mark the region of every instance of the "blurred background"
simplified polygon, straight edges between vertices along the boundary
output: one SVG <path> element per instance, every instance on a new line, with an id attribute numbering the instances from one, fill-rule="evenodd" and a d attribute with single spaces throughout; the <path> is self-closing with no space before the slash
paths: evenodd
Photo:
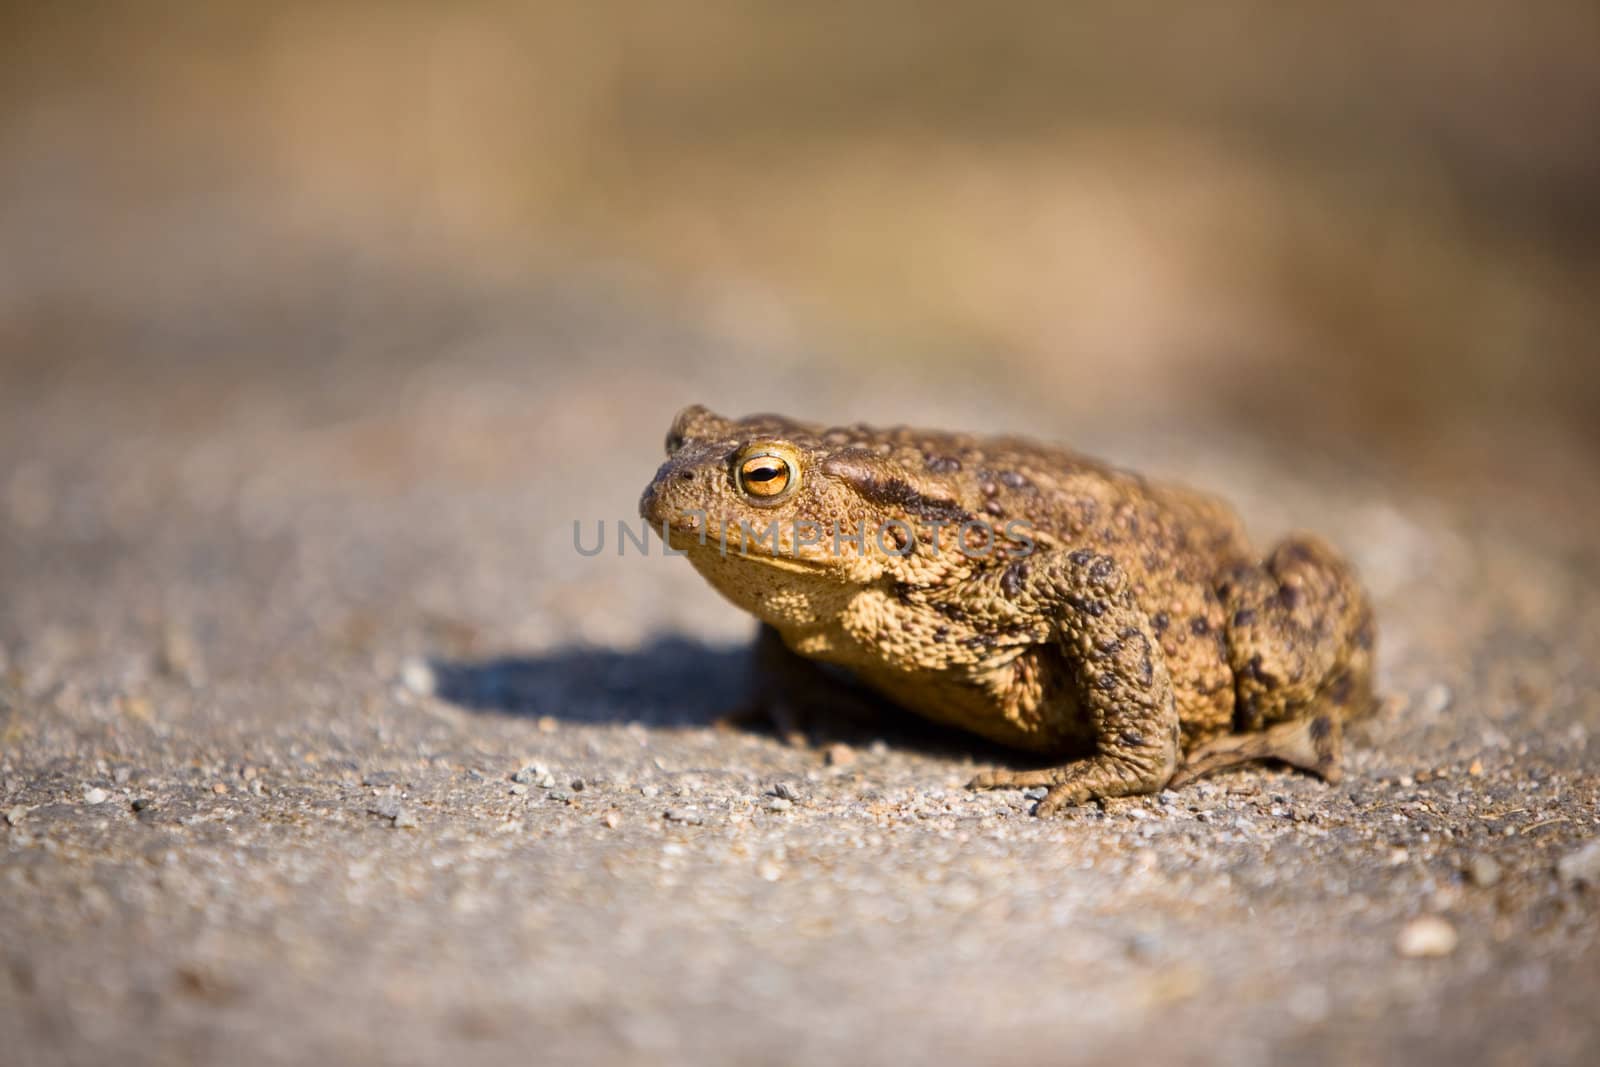
<path id="1" fill-rule="evenodd" d="M 7 6 L 0 25 L 0 347 L 6 391 L 40 389 L 86 365 L 97 375 L 291 375 L 329 366 L 457 358 L 489 332 L 506 340 L 560 321 L 639 317 L 698 355 L 638 343 L 612 355 L 619 367 L 710 359 L 728 371 L 732 400 L 784 409 L 783 376 L 800 368 L 890 385 L 898 374 L 986 385 L 1025 408 L 1052 410 L 1057 437 L 1081 423 L 1153 428 L 1185 422 L 1288 437 L 1305 449 L 1359 450 L 1434 480 L 1571 481 L 1597 446 L 1600 141 L 1600 12 L 1592 3 L 1344 4 L 1315 12 L 1239 0 L 1199 6 L 1104 3 L 874 4 L 245 3 Z M 877 387 L 847 411 L 800 411 L 823 419 L 918 417 Z M 547 338 L 501 369 L 518 382 L 573 354 Z M 673 371 L 660 365 L 615 385 L 633 395 Z M 654 435 L 681 396 L 638 408 Z"/>
<path id="2" fill-rule="evenodd" d="M 0 515 L 0 580 L 13 573 L 13 607 L 109 619 L 23 578 L 53 567 L 71 581 L 107 580 L 113 556 L 160 555 L 140 571 L 162 588 L 137 628 L 207 613 L 206 592 L 185 603 L 174 579 L 247 564 L 276 536 L 305 575 L 295 587 L 266 562 L 246 584 L 281 596 L 284 633 L 361 632 L 381 650 L 395 643 L 344 617 L 353 602 L 390 621 L 469 616 L 514 647 L 642 641 L 655 627 L 744 629 L 682 567 L 675 594 L 638 610 L 635 574 L 572 554 L 570 520 L 630 518 L 678 406 L 1029 433 L 1224 492 L 1264 538 L 1285 525 L 1318 525 L 1353 552 L 1381 596 L 1450 530 L 1491 529 L 1589 558 L 1600 509 L 1600 137 L 1600 10 L 1590 3 L 1346 4 L 1316 12 L 1237 0 L 1198 7 L 1109 3 L 916 4 L 198 3 L 6 6 L 0 37 Z M 419 573 L 402 610 L 392 610 L 397 567 Z"/>

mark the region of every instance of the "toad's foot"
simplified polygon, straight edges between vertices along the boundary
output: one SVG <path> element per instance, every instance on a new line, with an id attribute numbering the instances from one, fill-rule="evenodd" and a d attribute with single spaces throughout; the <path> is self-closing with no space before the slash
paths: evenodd
<path id="1" fill-rule="evenodd" d="M 1165 784 L 1166 768 L 1154 769 L 1147 763 L 1131 762 L 1112 755 L 1100 755 L 1061 766 L 1030 771 L 992 770 L 980 773 L 968 785 L 973 789 L 1020 788 L 1048 787 L 1049 791 L 1036 807 L 1035 814 L 1042 817 L 1095 799 L 1156 792 Z"/>
<path id="2" fill-rule="evenodd" d="M 1212 773 L 1258 760 L 1278 760 L 1315 774 L 1331 784 L 1339 781 L 1342 775 L 1342 725 L 1337 713 L 1329 710 L 1304 719 L 1281 723 L 1262 731 L 1225 736 L 1202 746 L 1191 754 L 1169 783 L 1169 788 L 1179 788 Z"/>

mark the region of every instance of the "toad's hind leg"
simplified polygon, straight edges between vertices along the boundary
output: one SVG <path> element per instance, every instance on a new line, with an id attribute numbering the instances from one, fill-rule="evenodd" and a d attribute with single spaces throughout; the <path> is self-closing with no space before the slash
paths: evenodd
<path id="1" fill-rule="evenodd" d="M 1263 565 L 1237 566 L 1227 575 L 1218 592 L 1229 612 L 1228 644 L 1237 697 L 1234 733 L 1207 743 L 1189 754 L 1170 785 L 1175 787 L 1222 769 L 1262 759 L 1278 759 L 1334 782 L 1341 774 L 1343 723 L 1372 709 L 1373 622 L 1370 607 L 1348 564 L 1322 542 L 1302 535 L 1282 542 Z"/>
<path id="2" fill-rule="evenodd" d="M 1236 687 L 1235 730 L 1260 730 L 1277 722 L 1308 717 L 1323 704 L 1341 705 L 1348 715 L 1362 714 L 1371 704 L 1373 625 L 1369 604 L 1350 566 L 1324 542 L 1304 534 L 1282 541 L 1262 565 L 1246 564 L 1229 569 L 1217 591 L 1229 615 L 1227 625 L 1228 656 Z"/>

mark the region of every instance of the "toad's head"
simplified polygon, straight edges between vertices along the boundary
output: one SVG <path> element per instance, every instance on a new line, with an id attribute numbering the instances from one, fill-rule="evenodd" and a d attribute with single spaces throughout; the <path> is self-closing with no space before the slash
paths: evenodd
<path id="1" fill-rule="evenodd" d="M 640 514 L 733 602 L 777 625 L 825 615 L 855 591 L 885 582 L 925 587 L 949 581 L 954 570 L 971 571 L 975 561 L 955 549 L 958 528 L 973 518 L 961 505 L 957 484 L 924 471 L 910 430 L 877 431 L 863 426 L 830 429 L 774 415 L 758 415 L 731 421 L 696 405 L 678 413 L 666 438 L 667 457 L 641 498 Z M 930 534 L 935 526 L 944 532 L 941 545 Z"/>

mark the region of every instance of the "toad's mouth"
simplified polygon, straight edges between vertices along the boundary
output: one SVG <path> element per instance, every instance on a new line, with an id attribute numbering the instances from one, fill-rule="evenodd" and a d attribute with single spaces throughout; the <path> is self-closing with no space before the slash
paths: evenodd
<path id="1" fill-rule="evenodd" d="M 731 531 L 730 536 L 722 537 L 699 530 L 686 530 L 680 526 L 668 526 L 667 531 L 667 544 L 672 545 L 672 550 L 696 557 L 721 557 L 730 560 L 756 560 L 786 569 L 815 569 L 825 564 L 827 559 L 797 553 L 781 544 L 776 550 L 772 545 L 748 539 L 740 540 L 738 530 Z"/>
<path id="2" fill-rule="evenodd" d="M 781 544 L 775 546 L 757 539 L 741 538 L 738 526 L 722 531 L 705 529 L 695 522 L 667 526 L 663 531 L 669 546 L 676 553 L 682 553 L 694 560 L 724 559 L 729 560 L 745 559 L 792 572 L 814 572 L 828 565 L 830 558 L 824 545 L 816 544 L 807 545 L 808 551 Z"/>

